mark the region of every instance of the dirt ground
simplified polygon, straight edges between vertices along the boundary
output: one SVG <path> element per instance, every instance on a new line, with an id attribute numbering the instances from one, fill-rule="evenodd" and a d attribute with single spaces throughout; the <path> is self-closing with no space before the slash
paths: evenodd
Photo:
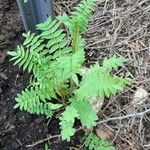
<path id="1" fill-rule="evenodd" d="M 18 9 L 17 4 L 14 0 L 4 0 L 0 2 L 0 150 L 25 150 L 29 149 L 36 150 L 44 150 L 44 144 L 35 146 L 34 148 L 26 148 L 26 145 L 33 143 L 33 142 L 47 137 L 49 134 L 54 135 L 59 133 L 59 127 L 58 123 L 59 123 L 57 118 L 53 118 L 52 120 L 48 120 L 44 117 L 29 115 L 28 113 L 19 111 L 20 110 L 14 110 L 13 107 L 15 103 L 14 99 L 16 95 L 20 91 L 25 88 L 28 82 L 29 75 L 16 67 L 10 62 L 6 52 L 15 48 L 17 44 L 21 43 L 21 33 L 23 32 L 23 28 Z M 79 143 L 80 135 L 76 135 L 77 143 L 75 139 L 69 143 L 63 142 L 58 139 L 51 143 L 51 149 L 58 150 L 66 149 L 72 145 L 78 145 Z"/>
<path id="2" fill-rule="evenodd" d="M 102 0 L 98 5 L 91 19 L 89 28 L 86 34 L 86 39 L 87 43 L 86 48 L 86 55 L 87 57 L 86 66 L 102 61 L 104 57 L 112 56 L 113 54 L 122 55 L 129 60 L 122 69 L 115 73 L 122 75 L 122 74 L 128 71 L 131 73 L 133 79 L 131 85 L 125 89 L 125 91 L 116 95 L 116 96 L 109 99 L 106 99 L 99 115 L 101 120 L 106 120 L 111 118 L 140 113 L 150 109 L 150 48 L 150 0 Z M 17 5 L 16 1 L 12 0 L 1 0 L 0 3 L 0 150 L 26 150 L 30 149 L 35 150 L 43 150 L 45 143 L 49 143 L 52 150 L 70 150 L 76 149 L 85 150 L 82 146 L 82 132 L 78 132 L 74 138 L 73 137 L 70 143 L 62 142 L 60 138 L 55 138 L 52 140 L 48 140 L 31 148 L 25 146 L 46 138 L 50 135 L 55 135 L 59 134 L 59 130 L 58 119 L 55 117 L 50 120 L 47 119 L 43 116 L 31 115 L 25 112 L 12 109 L 15 103 L 14 99 L 17 93 L 24 89 L 28 83 L 29 75 L 16 67 L 13 66 L 12 62 L 9 62 L 9 57 L 6 55 L 7 51 L 15 48 L 17 44 L 21 43 L 21 34 L 23 31 L 23 27 Z M 148 112 L 142 115 L 136 115 L 123 119 L 110 120 L 96 126 L 96 132 L 98 136 L 102 137 L 107 135 L 107 139 L 112 142 L 116 149 L 117 150 L 150 150 L 150 116 Z M 65 12 L 69 13 L 72 9 L 80 0 L 55 0 L 54 7 L 56 15 Z M 140 88 L 147 92 L 147 97 L 142 98 L 142 103 L 138 104 L 133 104 L 135 94 Z"/>

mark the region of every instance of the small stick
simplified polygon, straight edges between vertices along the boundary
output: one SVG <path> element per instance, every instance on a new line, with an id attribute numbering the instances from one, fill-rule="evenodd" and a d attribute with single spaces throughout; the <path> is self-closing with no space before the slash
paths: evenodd
<path id="1" fill-rule="evenodd" d="M 97 124 L 100 124 L 108 122 L 108 121 L 121 120 L 133 117 L 142 116 L 148 113 L 150 113 L 150 109 L 146 109 L 148 110 L 138 113 L 131 114 L 119 117 L 115 117 L 106 119 L 98 122 Z M 33 147 L 39 144 L 44 143 L 44 142 L 54 138 L 59 138 L 60 136 L 61 135 L 56 135 L 52 136 L 50 135 L 45 139 L 43 139 L 36 142 L 30 145 L 25 146 L 28 148 L 29 148 Z M 79 128 L 79 130 L 83 129 L 84 128 Z"/>
<path id="2" fill-rule="evenodd" d="M 38 141 L 32 144 L 28 145 L 26 145 L 27 148 L 31 148 L 39 144 L 43 143 L 47 141 L 55 138 L 58 138 L 62 135 L 58 134 L 60 135 L 52 135 L 54 136 L 50 135 L 46 138 Z M 81 127 L 76 130 L 77 132 L 84 129 L 84 127 Z"/>
<path id="3" fill-rule="evenodd" d="M 150 113 L 150 109 L 146 109 L 148 110 L 138 113 L 135 113 L 123 116 L 110 118 L 103 120 L 98 122 L 97 124 L 100 124 L 108 122 L 108 121 L 121 120 L 133 117 L 142 116 L 148 113 Z"/>
<path id="4" fill-rule="evenodd" d="M 30 145 L 26 145 L 27 148 L 31 148 L 37 145 L 45 142 L 54 138 L 59 138 L 61 136 L 59 135 L 53 135 L 55 136 L 49 135 L 47 138 L 40 140 Z"/>

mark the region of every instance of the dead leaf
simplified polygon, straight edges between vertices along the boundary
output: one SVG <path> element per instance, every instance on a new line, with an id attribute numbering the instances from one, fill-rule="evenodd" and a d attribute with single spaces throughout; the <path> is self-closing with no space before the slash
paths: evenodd
<path id="1" fill-rule="evenodd" d="M 98 128 L 96 130 L 97 135 L 100 139 L 101 138 L 105 140 L 109 140 L 113 138 L 114 136 L 112 132 L 109 128 L 104 125 L 98 125 Z"/>

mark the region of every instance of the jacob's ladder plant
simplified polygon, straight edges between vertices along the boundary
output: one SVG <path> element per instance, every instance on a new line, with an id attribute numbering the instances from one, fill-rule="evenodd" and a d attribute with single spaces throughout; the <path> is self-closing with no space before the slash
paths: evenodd
<path id="1" fill-rule="evenodd" d="M 14 65 L 18 65 L 32 74 L 29 86 L 19 94 L 17 95 L 15 108 L 19 108 L 20 110 L 24 110 L 32 114 L 40 114 L 45 115 L 50 118 L 56 110 L 64 110 L 61 115 L 60 120 L 61 135 L 63 140 L 69 141 L 71 136 L 75 134 L 76 130 L 74 127 L 75 118 L 81 120 L 82 125 L 88 128 L 95 126 L 98 119 L 96 112 L 92 108 L 90 102 L 90 98 L 94 97 L 99 98 L 109 97 L 116 94 L 118 91 L 122 91 L 124 88 L 130 81 L 129 77 L 126 75 L 123 77 L 116 76 L 111 73 L 113 69 L 117 70 L 120 65 L 121 67 L 126 60 L 123 56 L 113 56 L 110 58 L 105 58 L 102 64 L 96 64 L 90 67 L 85 74 L 80 75 L 85 59 L 85 41 L 82 34 L 85 33 L 88 27 L 89 19 L 96 4 L 96 0 L 83 0 L 68 17 L 67 13 L 54 19 L 48 18 L 46 22 L 37 25 L 37 29 L 41 31 L 41 35 L 29 32 L 23 34 L 25 40 L 22 45 L 18 46 L 16 51 L 8 51 L 8 54 L 12 56 L 11 60 L 14 60 Z M 67 36 L 62 27 L 62 23 L 67 30 Z M 54 100 L 58 100 L 58 103 L 54 103 Z"/>

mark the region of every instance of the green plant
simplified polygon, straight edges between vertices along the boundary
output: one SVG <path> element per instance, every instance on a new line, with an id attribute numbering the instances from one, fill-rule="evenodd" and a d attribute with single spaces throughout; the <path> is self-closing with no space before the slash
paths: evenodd
<path id="1" fill-rule="evenodd" d="M 24 3 L 27 3 L 28 1 L 29 0 L 24 0 Z"/>
<path id="2" fill-rule="evenodd" d="M 45 150 L 50 150 L 49 146 L 46 142 L 44 149 Z"/>
<path id="3" fill-rule="evenodd" d="M 92 133 L 90 133 L 87 137 L 85 141 L 85 146 L 90 150 L 115 150 L 115 149 L 108 141 L 101 139 L 94 134 Z"/>
<path id="4" fill-rule="evenodd" d="M 46 22 L 37 25 L 37 29 L 41 31 L 40 36 L 30 32 L 22 34 L 25 38 L 23 45 L 17 47 L 16 51 L 7 52 L 12 56 L 11 60 L 14 60 L 17 65 L 32 74 L 29 85 L 22 93 L 17 95 L 15 108 L 20 108 L 20 110 L 25 110 L 33 114 L 43 114 L 50 118 L 55 111 L 64 110 L 61 115 L 60 120 L 60 124 L 62 139 L 69 141 L 71 136 L 73 136 L 75 132 L 74 123 L 76 118 L 80 120 L 83 126 L 90 128 L 96 125 L 98 118 L 96 112 L 92 108 L 89 99 L 92 97 L 109 97 L 116 94 L 118 91 L 122 91 L 126 85 L 130 83 L 129 76 L 121 77 L 116 76 L 111 73 L 113 69 L 117 70 L 126 60 L 126 58 L 114 56 L 109 59 L 105 58 L 102 65 L 96 64 L 90 67 L 87 72 L 83 75 L 80 74 L 85 60 L 85 41 L 82 34 L 87 30 L 89 19 L 96 4 L 96 0 L 84 0 L 75 8 L 75 12 L 72 12 L 70 16 L 66 14 L 59 16 L 55 19 L 48 18 Z M 67 35 L 60 26 L 62 23 L 68 30 Z M 82 80 L 79 79 L 78 75 L 82 76 Z M 54 100 L 58 100 L 58 103 L 54 103 Z"/>

